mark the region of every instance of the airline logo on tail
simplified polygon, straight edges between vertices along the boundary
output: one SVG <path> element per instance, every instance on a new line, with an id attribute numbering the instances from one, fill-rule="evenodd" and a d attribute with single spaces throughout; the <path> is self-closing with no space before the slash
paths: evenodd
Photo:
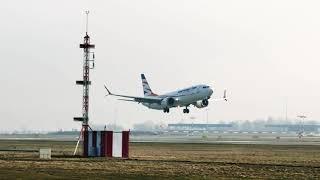
<path id="1" fill-rule="evenodd" d="M 153 93 L 146 79 L 144 74 L 141 74 L 142 84 L 143 88 L 144 96 L 158 96 L 158 95 Z"/>

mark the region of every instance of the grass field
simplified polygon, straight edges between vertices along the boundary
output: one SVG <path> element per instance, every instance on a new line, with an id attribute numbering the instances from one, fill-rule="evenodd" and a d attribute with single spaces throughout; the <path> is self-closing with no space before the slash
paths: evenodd
<path id="1" fill-rule="evenodd" d="M 36 150 L 42 147 L 52 147 L 53 158 L 50 160 L 39 160 L 37 152 L 26 152 L 4 151 L 0 151 L 0 179 L 32 178 L 41 179 L 77 179 L 81 178 L 90 179 L 129 179 L 133 178 L 138 179 L 214 179 L 218 178 L 223 179 L 256 178 L 275 179 L 320 179 L 320 147 L 300 145 L 293 146 L 277 145 L 243 145 L 221 144 L 184 144 L 162 143 L 130 143 L 130 159 L 126 160 L 118 159 L 71 157 L 76 142 L 48 141 L 26 141 L 2 140 L 0 143 L 0 149 L 21 149 Z"/>

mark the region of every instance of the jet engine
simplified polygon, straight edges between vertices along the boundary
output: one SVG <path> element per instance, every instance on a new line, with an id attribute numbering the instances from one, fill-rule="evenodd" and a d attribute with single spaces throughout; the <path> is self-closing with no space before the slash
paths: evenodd
<path id="1" fill-rule="evenodd" d="M 209 103 L 208 99 L 205 99 L 201 101 L 197 101 L 194 105 L 198 108 L 202 108 L 207 107 Z"/>
<path id="2" fill-rule="evenodd" d="M 164 98 L 161 102 L 161 106 L 164 108 L 168 108 L 173 107 L 176 101 L 175 99 L 171 97 L 166 97 L 168 98 Z"/>

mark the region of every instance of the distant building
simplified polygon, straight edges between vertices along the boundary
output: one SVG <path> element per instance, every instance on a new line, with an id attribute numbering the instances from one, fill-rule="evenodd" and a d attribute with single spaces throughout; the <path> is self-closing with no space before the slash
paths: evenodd
<path id="1" fill-rule="evenodd" d="M 264 126 L 267 128 L 271 128 L 276 131 L 289 132 L 305 132 L 312 133 L 310 132 L 318 133 L 320 128 L 320 125 L 311 125 L 293 124 L 269 124 Z"/>
<path id="2" fill-rule="evenodd" d="M 176 124 L 168 124 L 168 130 L 173 131 L 189 130 L 204 131 L 202 130 L 215 131 L 221 131 L 230 130 L 232 128 L 232 124 L 192 124 L 194 123 L 188 124 L 178 123 Z"/>

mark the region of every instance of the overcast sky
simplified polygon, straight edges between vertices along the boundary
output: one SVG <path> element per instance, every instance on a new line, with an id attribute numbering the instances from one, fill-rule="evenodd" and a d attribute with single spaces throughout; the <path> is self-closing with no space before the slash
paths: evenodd
<path id="1" fill-rule="evenodd" d="M 201 83 L 212 85 L 215 90 L 214 97 L 220 97 L 224 89 L 228 90 L 229 99 L 228 103 L 222 102 L 210 103 L 209 122 L 214 123 L 233 120 L 253 120 L 270 116 L 284 118 L 286 99 L 288 103 L 288 116 L 293 118 L 302 113 L 314 120 L 320 120 L 319 102 L 320 82 L 319 68 L 320 64 L 320 20 L 319 1 L 269 0 L 226 0 L 222 1 L 206 0 L 126 0 L 90 1 L 68 0 L 30 0 L 26 1 L 10 0 L 3 0 L 0 7 L 1 27 L 0 40 L 1 63 L 0 80 L 1 84 L 0 105 L 1 123 L 0 131 L 28 129 L 49 130 L 79 128 L 81 124 L 73 121 L 73 116 L 81 116 L 82 88 L 75 85 L 75 81 L 82 79 L 82 51 L 79 47 L 85 32 L 85 10 L 90 10 L 89 23 L 89 30 L 92 42 L 96 45 L 96 68 L 91 73 L 92 86 L 90 88 L 90 124 L 118 123 L 129 129 L 133 124 L 151 120 L 159 123 L 196 122 L 205 122 L 205 109 L 191 108 L 191 114 L 182 114 L 182 108 L 172 109 L 169 115 L 161 111 L 149 110 L 145 107 L 134 103 L 117 101 L 112 97 L 104 97 L 105 92 L 102 84 L 107 84 L 112 92 L 143 96 L 140 73 L 145 73 L 150 85 L 154 92 L 159 94 Z M 198 120 L 190 120 L 194 116 Z"/>

